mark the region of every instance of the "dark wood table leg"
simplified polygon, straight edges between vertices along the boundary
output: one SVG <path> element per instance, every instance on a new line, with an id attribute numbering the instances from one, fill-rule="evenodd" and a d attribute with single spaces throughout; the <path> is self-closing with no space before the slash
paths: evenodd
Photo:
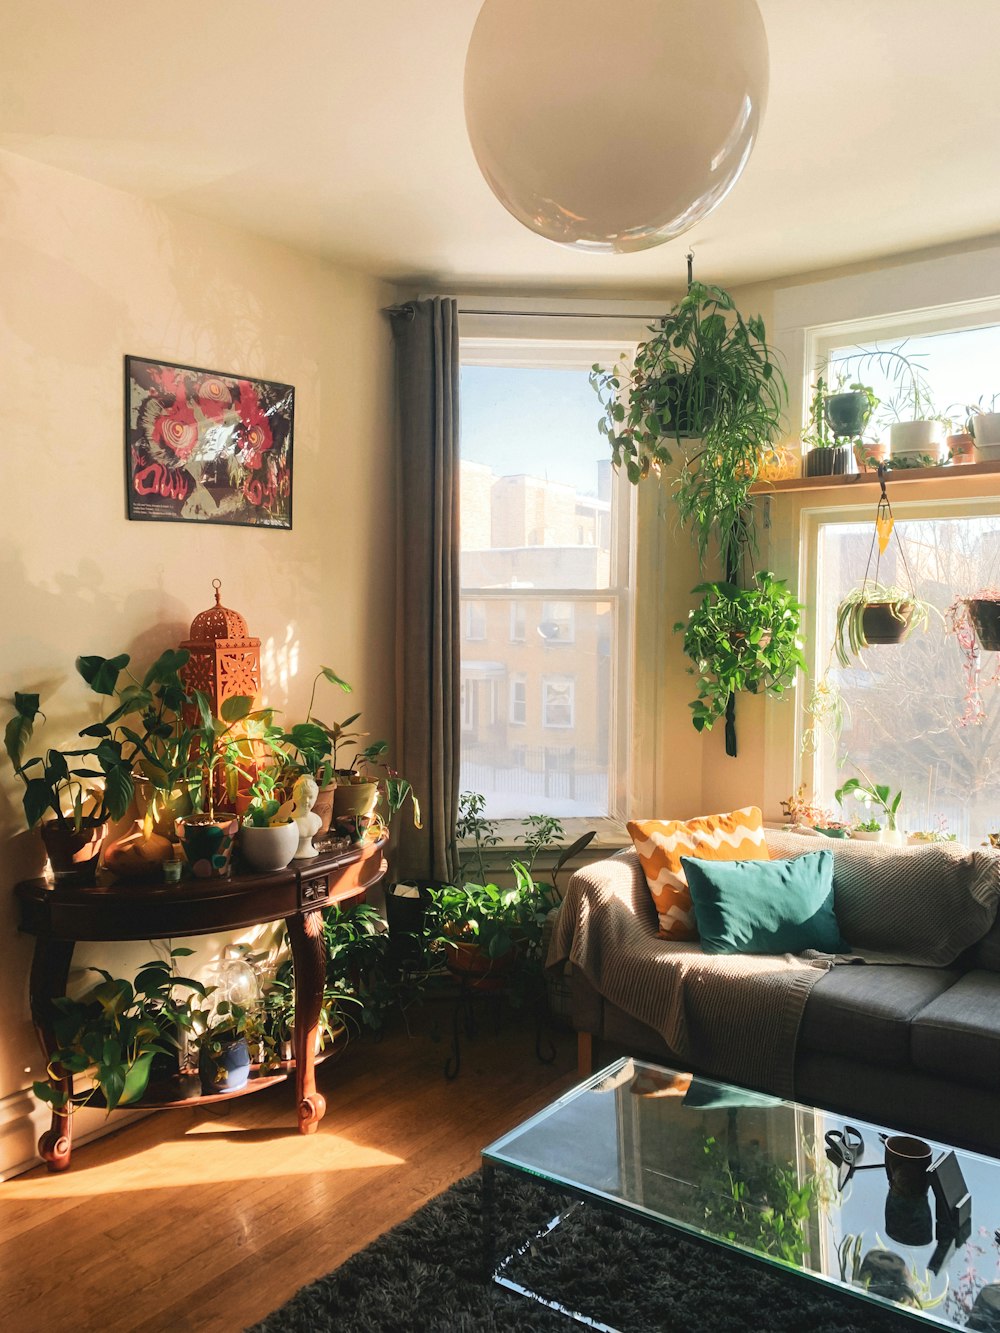
<path id="1" fill-rule="evenodd" d="M 293 957 L 295 994 L 294 1046 L 296 1087 L 300 1133 L 315 1133 L 326 1109 L 325 1098 L 316 1090 L 315 1073 L 315 1046 L 325 983 L 326 959 L 322 910 L 286 917 L 286 921 Z"/>
<path id="2" fill-rule="evenodd" d="M 53 998 L 65 995 L 69 970 L 75 942 L 37 936 L 30 975 L 30 1005 L 34 1027 L 48 1068 L 57 1043 L 52 1027 Z M 71 1109 L 68 1104 L 62 1109 L 52 1109 L 50 1129 L 39 1140 L 37 1149 L 51 1171 L 62 1171 L 70 1166 L 72 1140 Z M 72 1075 L 64 1075 L 51 1081 L 69 1097 L 73 1092 Z"/>

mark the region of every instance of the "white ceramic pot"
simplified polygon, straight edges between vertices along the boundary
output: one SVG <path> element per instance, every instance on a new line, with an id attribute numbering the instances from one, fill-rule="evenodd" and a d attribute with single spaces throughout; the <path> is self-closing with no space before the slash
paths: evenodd
<path id="1" fill-rule="evenodd" d="M 299 833 L 297 825 L 293 822 L 274 826 L 258 827 L 244 825 L 240 832 L 240 847 L 243 858 L 252 869 L 262 872 L 270 872 L 284 869 L 289 865 L 298 847 Z"/>
<path id="2" fill-rule="evenodd" d="M 990 456 L 995 459 L 1000 451 L 1000 413 L 993 412 L 980 414 L 973 418 L 974 433 L 977 452 L 981 454 L 984 448 L 998 451 Z"/>
<path id="3" fill-rule="evenodd" d="M 886 834 L 886 830 L 870 831 L 852 830 L 850 836 L 852 840 L 864 841 L 881 843 L 885 841 Z"/>
<path id="4" fill-rule="evenodd" d="M 897 422 L 890 426 L 890 450 L 892 455 L 915 453 L 924 453 L 937 454 L 943 435 L 943 424 L 938 421 L 924 421 Z"/>

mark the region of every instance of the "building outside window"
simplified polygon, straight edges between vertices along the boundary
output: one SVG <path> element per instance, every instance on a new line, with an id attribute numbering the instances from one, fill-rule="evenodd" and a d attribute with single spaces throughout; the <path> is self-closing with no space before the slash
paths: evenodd
<path id="1" fill-rule="evenodd" d="M 469 641 L 481 641 L 487 638 L 487 613 L 485 604 L 481 602 L 465 600 L 463 604 L 464 622 L 464 638 Z"/>
<path id="2" fill-rule="evenodd" d="M 561 344 L 491 340 L 489 345 L 463 340 L 462 398 L 461 559 L 464 634 L 462 656 L 462 688 L 480 692 L 462 734 L 461 788 L 484 793 L 489 816 L 501 818 L 548 812 L 562 818 L 624 815 L 628 778 L 631 619 L 630 558 L 632 487 L 619 485 L 611 469 L 607 443 L 597 428 L 601 409 L 588 380 L 591 364 L 619 357 L 622 345 Z M 490 714 L 484 704 L 487 681 L 508 705 Z"/>

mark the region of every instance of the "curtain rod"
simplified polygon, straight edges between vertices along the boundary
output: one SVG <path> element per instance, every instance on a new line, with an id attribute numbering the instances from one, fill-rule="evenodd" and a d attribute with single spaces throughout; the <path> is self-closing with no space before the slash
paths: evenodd
<path id="1" fill-rule="evenodd" d="M 469 316 L 503 316 L 523 318 L 609 319 L 626 319 L 647 322 L 664 318 L 662 313 L 654 315 L 627 313 L 569 312 L 510 310 L 468 309 L 459 309 L 458 314 Z M 406 303 L 383 308 L 383 312 L 392 317 L 414 318 L 413 304 Z"/>

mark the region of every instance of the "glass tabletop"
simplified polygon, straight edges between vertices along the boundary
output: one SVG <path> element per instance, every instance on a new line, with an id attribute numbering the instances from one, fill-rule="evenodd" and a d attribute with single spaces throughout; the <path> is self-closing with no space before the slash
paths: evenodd
<path id="1" fill-rule="evenodd" d="M 594 1199 L 799 1272 L 945 1328 L 1000 1330 L 1000 1161 L 938 1143 L 900 1136 L 872 1124 L 626 1058 L 606 1068 L 483 1150 L 483 1161 L 550 1182 L 586 1199 Z"/>

